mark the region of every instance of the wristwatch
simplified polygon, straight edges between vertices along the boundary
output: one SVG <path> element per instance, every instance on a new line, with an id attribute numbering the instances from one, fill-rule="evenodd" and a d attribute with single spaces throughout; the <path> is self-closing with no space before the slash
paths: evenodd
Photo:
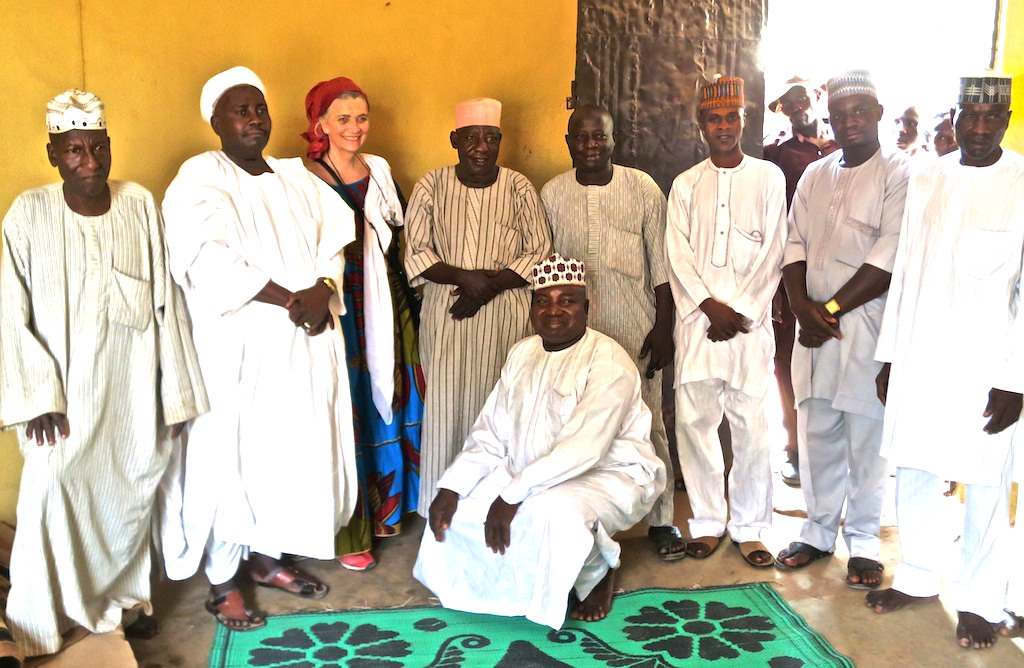
<path id="1" fill-rule="evenodd" d="M 331 291 L 336 293 L 338 289 L 337 285 L 333 279 L 326 277 L 321 277 L 320 281 L 326 285 Z"/>
<path id="2" fill-rule="evenodd" d="M 841 311 L 841 307 L 839 303 L 833 298 L 824 304 L 825 310 L 831 315 L 835 315 Z"/>

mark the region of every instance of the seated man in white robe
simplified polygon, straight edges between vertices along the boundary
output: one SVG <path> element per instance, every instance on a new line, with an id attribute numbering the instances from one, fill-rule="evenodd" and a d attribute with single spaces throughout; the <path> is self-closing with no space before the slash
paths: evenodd
<path id="1" fill-rule="evenodd" d="M 577 598 L 569 616 L 589 621 L 605 618 L 610 608 L 620 548 L 611 536 L 634 525 L 649 512 L 665 485 L 665 468 L 650 443 L 651 413 L 642 400 L 640 376 L 630 355 L 610 337 L 588 328 L 584 263 L 554 255 L 534 268 L 530 319 L 537 335 L 521 340 L 511 350 L 500 377 L 457 458 L 440 479 L 413 575 L 438 596 L 443 606 L 470 612 L 517 616 L 558 629 L 563 625 L 570 592 Z"/>
<path id="2" fill-rule="evenodd" d="M 55 97 L 47 106 L 48 156 L 63 181 L 21 193 L 3 220 L 3 251 L 0 278 L 0 426 L 17 431 L 23 465 L 17 509 L 18 528 L 11 557 L 11 590 L 6 610 L 13 637 L 28 657 L 60 651 L 64 634 L 78 625 L 96 634 L 112 631 L 122 622 L 122 611 L 138 607 L 151 612 L 150 567 L 151 524 L 158 485 L 171 457 L 170 431 L 177 437 L 185 423 L 209 408 L 182 298 L 169 272 L 160 215 L 150 191 L 133 182 L 108 180 L 112 160 L 101 98 L 74 88 Z"/>

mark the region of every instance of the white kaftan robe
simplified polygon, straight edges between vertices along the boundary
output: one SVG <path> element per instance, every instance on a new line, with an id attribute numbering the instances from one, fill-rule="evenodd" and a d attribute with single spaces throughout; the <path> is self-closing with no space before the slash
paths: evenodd
<path id="1" fill-rule="evenodd" d="M 253 300 L 270 279 L 290 291 L 308 288 L 320 277 L 332 278 L 341 289 L 344 246 L 354 239 L 354 215 L 332 189 L 306 170 L 300 159 L 265 159 L 273 172 L 252 176 L 219 151 L 210 151 L 186 160 L 168 188 L 163 204 L 172 272 L 183 287 L 193 321 L 195 342 L 211 402 L 211 411 L 192 425 L 184 465 L 184 490 L 180 509 L 168 512 L 162 544 L 169 577 L 184 580 L 195 572 L 209 538 L 212 547 L 232 543 L 269 556 L 286 553 L 322 559 L 334 558 L 334 533 L 351 517 L 357 492 L 351 412 L 343 340 L 339 326 L 312 337 L 291 322 L 285 309 Z M 335 294 L 330 300 L 335 315 L 341 305 Z"/>
<path id="2" fill-rule="evenodd" d="M 908 595 L 925 596 L 939 593 L 943 566 L 931 519 L 937 490 L 945 479 L 966 483 L 966 506 L 961 565 L 956 582 L 957 610 L 973 612 L 994 623 L 1001 619 L 1010 567 L 1007 558 L 1009 483 L 1013 463 L 1010 449 L 1019 421 L 995 436 L 984 432 L 984 412 L 991 388 L 1024 393 L 1024 317 L 1020 312 L 1020 284 L 1024 251 L 1024 157 L 1004 148 L 996 164 L 985 167 L 961 166 L 959 151 L 944 156 L 911 177 L 893 275 L 876 352 L 877 360 L 892 363 L 884 419 L 882 451 L 897 467 L 897 516 L 903 555 L 892 586 Z"/>
<path id="3" fill-rule="evenodd" d="M 645 340 L 655 323 L 656 303 L 654 288 L 668 282 L 664 245 L 666 198 L 652 178 L 641 170 L 614 165 L 611 182 L 602 186 L 584 186 L 577 181 L 575 168 L 556 176 L 541 189 L 541 199 L 552 230 L 553 250 L 561 255 L 584 260 L 587 269 L 588 325 L 614 338 L 643 370 L 647 364 L 639 356 Z M 642 395 L 652 414 L 651 442 L 669 472 L 672 467 L 662 410 L 662 375 L 660 369 L 650 379 L 641 373 Z M 668 526 L 673 524 L 674 486 L 668 485 L 647 519 L 650 526 Z"/>
<path id="4" fill-rule="evenodd" d="M 833 550 L 845 503 L 847 508 L 843 532 L 852 556 L 878 559 L 880 521 L 887 461 L 880 454 L 883 407 L 876 397 L 875 379 L 882 365 L 873 359 L 886 298 L 884 294 L 852 310 L 840 313 L 843 339 L 830 339 L 817 349 L 795 344 L 792 359 L 792 376 L 796 398 L 802 490 L 809 511 L 801 532 L 800 541 L 825 551 Z M 810 164 L 799 182 L 789 215 L 789 236 L 783 264 L 806 263 L 806 288 L 809 299 L 822 303 L 830 300 L 865 263 L 891 273 L 896 252 L 906 196 L 909 162 L 902 152 L 885 153 L 881 149 L 862 164 L 844 168 L 842 150 Z"/>
<path id="5" fill-rule="evenodd" d="M 150 604 L 150 534 L 155 495 L 172 450 L 165 426 L 190 420 L 209 408 L 181 294 L 170 276 L 160 214 L 150 193 L 135 183 L 110 181 L 111 205 L 107 214 L 85 217 L 67 208 L 60 183 L 27 191 L 17 198 L 3 222 L 3 252 L 0 271 L 0 417 L 3 427 L 16 430 L 24 462 L 17 511 L 18 529 L 11 562 L 12 587 L 6 613 L 15 638 L 27 655 L 51 654 L 61 648 L 61 634 L 77 624 L 97 633 L 112 631 L 121 621 L 121 609 Z M 25 422 L 49 411 L 67 414 L 71 435 L 40 447 L 25 437 Z"/>
<path id="6" fill-rule="evenodd" d="M 882 450 L 896 466 L 920 468 L 948 480 L 985 485 L 998 484 L 1016 424 L 994 436 L 982 431 L 989 418 L 983 416 L 991 388 L 1024 393 L 1024 317 L 1019 312 L 1021 268 L 1024 255 L 1024 158 L 1004 148 L 1000 160 L 990 167 L 969 167 L 959 164 L 959 152 L 944 156 L 911 179 L 891 286 L 876 353 L 879 362 L 893 362 L 888 389 Z"/>
<path id="7" fill-rule="evenodd" d="M 729 484 L 732 516 L 728 526 L 731 537 L 738 542 L 754 541 L 771 520 L 771 476 L 763 402 L 772 373 L 774 335 L 770 315 L 771 302 L 779 283 L 786 232 L 786 203 L 785 176 L 773 163 L 745 156 L 736 168 L 718 168 L 709 158 L 681 174 L 674 181 L 668 201 L 666 241 L 670 283 L 676 307 L 675 340 L 676 429 L 680 463 L 694 516 L 689 525 L 692 537 L 722 536 L 729 513 L 725 497 L 724 462 L 717 430 L 724 414 L 729 418 L 735 458 Z M 728 341 L 713 342 L 706 337 L 711 320 L 698 308 L 706 298 L 714 298 L 749 319 L 748 333 L 738 333 Z"/>
<path id="8" fill-rule="evenodd" d="M 463 449 L 437 485 L 459 493 L 460 502 L 442 543 L 426 527 L 413 575 L 436 594 L 445 607 L 472 612 L 525 617 L 558 630 L 564 621 L 568 595 L 573 588 L 581 601 L 619 561 L 620 546 L 610 537 L 641 520 L 665 488 L 665 468 L 649 444 L 650 412 L 642 400 L 639 375 L 628 354 L 610 338 L 589 328 L 582 339 L 566 350 L 546 352 L 539 336 L 532 336 L 515 345 Z M 485 545 L 483 523 L 491 504 L 499 494 L 507 503 L 521 504 L 511 524 L 511 543 L 502 556 Z"/>
<path id="9" fill-rule="evenodd" d="M 501 167 L 495 183 L 485 188 L 468 188 L 457 179 L 454 165 L 428 172 L 414 187 L 406 214 L 407 245 L 404 263 L 412 287 L 425 286 L 419 335 L 421 360 L 426 382 L 421 440 L 419 513 L 425 516 L 436 492 L 436 481 L 458 453 L 500 373 L 502 362 L 513 344 L 530 333 L 529 315 L 530 293 L 527 286 L 507 290 L 482 307 L 474 316 L 456 322 L 448 311 L 458 297 L 451 294 L 455 286 L 432 283 L 421 274 L 438 262 L 469 270 L 511 270 L 529 282 L 533 266 L 545 258 L 550 250 L 550 232 L 536 191 L 523 174 Z"/>

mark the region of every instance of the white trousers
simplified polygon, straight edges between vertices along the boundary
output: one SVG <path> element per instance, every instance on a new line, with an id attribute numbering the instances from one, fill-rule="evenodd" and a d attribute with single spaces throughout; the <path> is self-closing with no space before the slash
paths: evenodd
<path id="1" fill-rule="evenodd" d="M 965 516 L 962 534 L 961 564 L 953 587 L 955 608 L 959 611 L 975 613 L 992 623 L 1001 622 L 1006 597 L 1010 563 L 1007 547 L 1010 538 L 1009 523 L 1010 467 L 1007 461 L 1000 485 L 990 486 L 967 484 L 966 489 Z M 945 533 L 936 529 L 935 522 L 941 513 L 942 492 L 949 487 L 940 477 L 923 470 L 901 467 L 897 471 L 897 514 L 902 560 L 896 570 L 892 588 L 912 596 L 933 596 L 940 593 L 942 568 L 948 545 L 944 539 Z"/>
<path id="2" fill-rule="evenodd" d="M 761 530 L 770 526 L 772 509 L 772 480 L 763 397 L 753 397 L 730 387 L 722 379 L 708 379 L 679 385 L 676 389 L 676 434 L 679 459 L 693 516 L 689 523 L 690 537 L 721 536 L 727 531 L 735 542 L 759 541 Z M 724 415 L 728 419 L 732 437 L 733 463 L 729 478 L 729 502 L 726 501 L 724 476 L 725 466 L 721 445 L 717 431 Z"/>
<path id="3" fill-rule="evenodd" d="M 828 400 L 811 398 L 801 402 L 797 408 L 798 422 L 798 439 L 801 485 L 807 508 L 808 518 L 801 529 L 800 541 L 825 551 L 833 551 L 843 513 L 844 500 L 847 505 L 843 534 L 851 556 L 877 560 L 880 555 L 880 517 L 887 474 L 887 459 L 879 455 L 883 420 L 834 409 Z"/>

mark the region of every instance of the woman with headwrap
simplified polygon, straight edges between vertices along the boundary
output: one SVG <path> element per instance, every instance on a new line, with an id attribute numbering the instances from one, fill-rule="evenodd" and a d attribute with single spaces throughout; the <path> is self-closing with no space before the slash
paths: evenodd
<path id="1" fill-rule="evenodd" d="M 373 538 L 399 534 L 403 515 L 416 510 L 419 481 L 420 424 L 422 419 L 424 382 L 418 351 L 418 299 L 409 287 L 398 259 L 398 232 L 403 223 L 404 203 L 385 158 L 359 152 L 369 133 L 369 105 L 367 96 L 351 79 L 340 77 L 316 84 L 306 96 L 307 131 L 309 170 L 332 187 L 356 215 L 356 240 L 346 247 L 343 293 L 345 312 L 340 321 L 345 341 L 352 401 L 360 496 L 353 518 L 337 535 L 336 546 L 341 565 L 351 570 L 364 571 L 377 565 L 371 551 Z"/>

